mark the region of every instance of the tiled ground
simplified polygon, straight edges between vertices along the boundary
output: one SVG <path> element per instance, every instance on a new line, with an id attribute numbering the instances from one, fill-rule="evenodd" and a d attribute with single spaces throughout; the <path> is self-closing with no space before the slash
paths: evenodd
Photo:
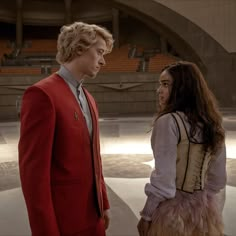
<path id="1" fill-rule="evenodd" d="M 149 132 L 152 119 L 151 117 L 129 117 L 131 118 L 101 119 L 100 123 L 101 133 L 101 148 L 104 174 L 107 185 L 109 197 L 111 205 L 111 214 L 112 218 L 110 227 L 106 234 L 109 236 L 137 236 L 136 226 L 138 221 L 139 213 L 145 201 L 145 196 L 143 190 L 145 184 L 150 176 L 152 161 L 152 155 L 149 142 L 151 133 Z M 8 123 L 0 123 L 0 236 L 26 236 L 30 235 L 26 209 L 20 187 L 17 157 L 17 146 L 19 135 L 19 122 L 10 122 Z M 225 223 L 225 234 L 229 236 L 236 236 L 236 227 L 234 220 L 236 217 L 236 120 L 236 112 L 229 111 L 224 113 L 224 125 L 226 129 L 227 159 L 227 169 L 228 177 L 226 191 L 226 202 L 223 214 Z"/>

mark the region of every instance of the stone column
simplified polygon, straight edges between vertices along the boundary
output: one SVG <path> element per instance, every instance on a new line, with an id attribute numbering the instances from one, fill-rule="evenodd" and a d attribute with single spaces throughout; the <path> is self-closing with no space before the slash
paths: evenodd
<path id="1" fill-rule="evenodd" d="M 16 6 L 17 10 L 16 15 L 16 49 L 21 49 L 23 45 L 23 13 L 22 8 L 23 4 L 23 0 L 16 0 Z"/>
<path id="2" fill-rule="evenodd" d="M 167 53 L 168 49 L 167 48 L 167 40 L 162 36 L 160 36 L 161 51 L 161 53 Z"/>
<path id="3" fill-rule="evenodd" d="M 112 10 L 112 18 L 113 32 L 113 36 L 115 41 L 114 42 L 114 46 L 115 48 L 119 48 L 119 10 L 114 8 Z"/>
<path id="4" fill-rule="evenodd" d="M 65 24 L 69 24 L 72 23 L 72 14 L 71 10 L 72 0 L 64 0 L 65 6 Z"/>

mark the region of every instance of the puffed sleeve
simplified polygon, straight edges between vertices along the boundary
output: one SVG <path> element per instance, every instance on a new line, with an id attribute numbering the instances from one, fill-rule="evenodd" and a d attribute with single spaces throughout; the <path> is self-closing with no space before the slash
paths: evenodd
<path id="1" fill-rule="evenodd" d="M 215 156 L 214 156 L 210 162 L 209 167 L 207 172 L 206 185 L 206 189 L 211 192 L 216 193 L 218 192 L 225 187 L 226 183 L 226 152 L 225 143 L 218 151 Z"/>
<path id="2" fill-rule="evenodd" d="M 151 139 L 152 148 L 155 161 L 155 168 L 152 173 L 150 179 L 150 183 L 147 183 L 145 187 L 145 192 L 147 196 L 147 199 L 144 207 L 140 214 L 146 220 L 151 220 L 152 215 L 155 210 L 162 201 L 173 198 L 175 196 L 176 188 L 175 180 L 176 178 L 176 165 L 177 151 L 177 147 L 179 136 L 177 125 L 174 119 L 171 114 L 166 114 L 157 119 L 154 126 Z"/>

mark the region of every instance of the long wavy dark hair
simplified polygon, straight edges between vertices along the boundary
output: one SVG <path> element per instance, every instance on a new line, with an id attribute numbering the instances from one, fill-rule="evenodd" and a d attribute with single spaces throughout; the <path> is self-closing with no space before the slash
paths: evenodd
<path id="1" fill-rule="evenodd" d="M 208 87 L 206 82 L 201 72 L 196 64 L 189 62 L 181 61 L 169 65 L 165 67 L 162 71 L 166 71 L 173 78 L 173 82 L 171 91 L 169 99 L 164 109 L 159 112 L 158 117 L 164 114 L 177 111 L 181 111 L 186 115 L 191 127 L 190 132 L 191 137 L 194 136 L 198 127 L 202 128 L 204 147 L 205 151 L 209 151 L 214 155 L 222 145 L 224 141 L 225 137 L 225 133 L 222 124 L 222 117 L 218 109 L 218 106 L 215 97 Z"/>

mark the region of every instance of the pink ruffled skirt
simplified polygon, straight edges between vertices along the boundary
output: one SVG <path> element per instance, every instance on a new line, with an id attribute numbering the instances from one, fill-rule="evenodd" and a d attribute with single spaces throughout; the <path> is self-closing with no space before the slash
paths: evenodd
<path id="1" fill-rule="evenodd" d="M 162 202 L 158 207 L 154 213 L 152 222 L 151 227 L 149 232 L 149 236 L 219 236 L 223 235 L 223 225 L 221 212 L 219 206 L 216 195 L 211 194 L 206 191 L 197 191 L 191 194 L 177 190 L 175 198 Z"/>

